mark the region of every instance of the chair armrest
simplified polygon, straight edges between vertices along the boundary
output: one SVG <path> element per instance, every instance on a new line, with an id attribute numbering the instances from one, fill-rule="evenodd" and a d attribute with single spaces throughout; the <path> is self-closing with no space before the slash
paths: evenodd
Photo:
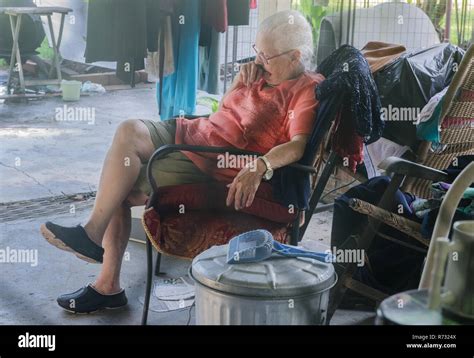
<path id="1" fill-rule="evenodd" d="M 435 169 L 416 163 L 401 158 L 395 157 L 388 157 L 379 164 L 379 168 L 386 171 L 389 174 L 399 174 L 410 177 L 414 177 L 422 179 L 429 180 L 434 182 L 446 180 L 448 179 L 448 175 L 442 171 Z"/>
<path id="2" fill-rule="evenodd" d="M 200 115 L 190 115 L 186 114 L 181 117 L 182 118 L 188 119 L 190 120 L 199 118 L 204 117 L 209 118 L 210 116 L 210 114 Z M 176 115 L 171 118 L 180 118 L 180 115 Z"/>
<path id="3" fill-rule="evenodd" d="M 152 174 L 152 168 L 153 162 L 170 153 L 178 151 L 198 152 L 215 153 L 228 153 L 234 155 L 247 155 L 258 156 L 262 155 L 261 153 L 228 147 L 199 146 L 183 144 L 168 144 L 162 146 L 155 150 L 155 151 L 150 158 L 147 167 L 147 178 L 154 192 L 157 192 L 157 186 Z M 316 173 L 315 168 L 297 163 L 288 164 L 289 167 L 308 173 Z"/>

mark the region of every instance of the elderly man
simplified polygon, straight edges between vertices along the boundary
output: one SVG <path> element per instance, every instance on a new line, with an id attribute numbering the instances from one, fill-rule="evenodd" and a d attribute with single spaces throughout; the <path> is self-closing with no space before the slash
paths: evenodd
<path id="1" fill-rule="evenodd" d="M 312 32 L 309 23 L 298 11 L 284 11 L 271 16 L 261 23 L 253 49 L 256 53 L 256 61 L 242 65 L 231 87 L 223 97 L 219 110 L 210 116 L 191 120 L 179 118 L 164 121 L 126 120 L 118 127 L 104 163 L 94 207 L 86 225 L 67 228 L 48 222 L 41 226 L 41 232 L 48 241 L 59 248 L 75 253 L 78 257 L 89 262 L 102 263 L 102 269 L 95 282 L 84 287 L 75 292 L 58 297 L 58 304 L 65 309 L 76 313 L 91 312 L 105 308 L 116 308 L 126 305 L 127 301 L 124 290 L 120 286 L 120 272 L 122 259 L 129 238 L 131 226 L 131 207 L 144 204 L 151 190 L 145 175 L 147 161 L 158 147 L 170 143 L 213 146 L 226 146 L 263 153 L 255 161 L 241 168 L 218 166 L 216 155 L 179 152 L 169 155 L 157 163 L 154 173 L 158 185 L 162 186 L 218 180 L 230 183 L 226 204 L 238 210 L 252 204 L 256 192 L 263 178 L 270 179 L 274 170 L 299 160 L 302 156 L 314 123 L 316 103 L 314 88 L 323 80 L 322 76 L 309 71 L 313 48 Z"/>

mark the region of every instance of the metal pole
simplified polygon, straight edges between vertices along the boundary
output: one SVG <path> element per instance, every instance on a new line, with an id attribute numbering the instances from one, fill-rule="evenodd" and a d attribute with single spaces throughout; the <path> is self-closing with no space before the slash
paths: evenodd
<path id="1" fill-rule="evenodd" d="M 224 63 L 224 94 L 226 93 L 227 89 L 227 67 L 228 49 L 228 36 L 229 28 L 228 28 L 225 35 L 225 51 L 224 58 L 225 56 Z"/>
<path id="2" fill-rule="evenodd" d="M 446 11 L 446 22 L 445 29 L 444 42 L 448 42 L 450 41 L 451 23 L 452 2 L 452 0 L 447 0 Z"/>
<path id="3" fill-rule="evenodd" d="M 235 65 L 237 61 L 237 51 L 238 31 L 238 26 L 234 26 L 233 29 L 234 29 L 233 33 L 233 37 L 232 62 L 232 82 L 233 82 L 235 75 Z"/>

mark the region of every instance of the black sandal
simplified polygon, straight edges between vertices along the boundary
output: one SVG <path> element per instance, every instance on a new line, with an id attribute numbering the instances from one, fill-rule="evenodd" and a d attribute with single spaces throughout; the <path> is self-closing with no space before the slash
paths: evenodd
<path id="1" fill-rule="evenodd" d="M 91 284 L 90 284 L 72 293 L 62 295 L 57 298 L 57 304 L 68 312 L 80 314 L 90 313 L 105 309 L 117 309 L 126 306 L 128 302 L 127 298 L 123 289 L 119 292 L 114 294 L 106 295 L 97 292 Z"/>
<path id="2" fill-rule="evenodd" d="M 40 231 L 47 241 L 56 247 L 63 250 L 71 252 L 81 259 L 91 263 L 102 263 L 103 259 L 104 249 L 93 242 L 88 236 L 84 228 L 79 225 L 75 227 L 62 227 L 51 222 L 47 222 L 41 226 Z"/>

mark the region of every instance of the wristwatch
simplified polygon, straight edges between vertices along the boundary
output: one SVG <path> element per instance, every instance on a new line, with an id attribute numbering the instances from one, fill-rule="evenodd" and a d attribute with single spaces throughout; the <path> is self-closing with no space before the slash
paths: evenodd
<path id="1" fill-rule="evenodd" d="M 263 179 L 268 181 L 269 180 L 272 178 L 273 174 L 273 170 L 269 161 L 265 156 L 261 156 L 257 158 L 260 159 L 264 162 L 264 163 L 266 167 L 266 170 L 263 176 Z"/>

